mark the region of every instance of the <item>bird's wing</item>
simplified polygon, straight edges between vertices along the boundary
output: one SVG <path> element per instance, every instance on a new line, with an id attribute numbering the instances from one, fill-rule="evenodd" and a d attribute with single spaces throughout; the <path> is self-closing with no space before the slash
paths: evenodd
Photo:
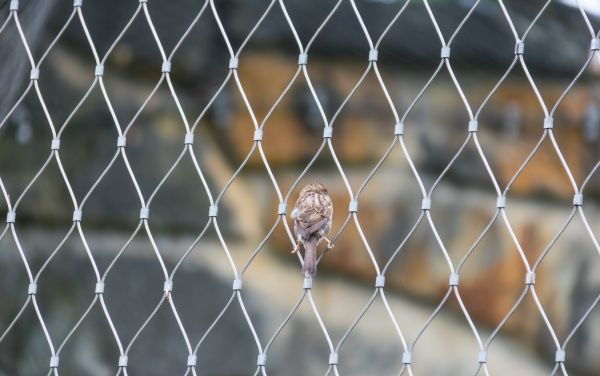
<path id="1" fill-rule="evenodd" d="M 320 220 L 308 228 L 307 231 L 310 234 L 316 233 L 325 227 L 326 224 L 329 220 L 329 218 L 325 217 Z"/>
<path id="2" fill-rule="evenodd" d="M 330 199 L 327 195 L 319 194 L 311 194 L 298 200 L 297 207 L 297 214 L 295 219 L 298 225 L 298 229 L 301 233 L 302 236 L 306 238 L 322 229 L 330 219 L 333 211 L 333 206 Z"/>

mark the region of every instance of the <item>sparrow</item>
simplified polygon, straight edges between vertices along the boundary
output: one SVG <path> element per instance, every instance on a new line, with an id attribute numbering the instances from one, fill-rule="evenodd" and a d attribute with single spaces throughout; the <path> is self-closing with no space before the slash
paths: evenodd
<path id="1" fill-rule="evenodd" d="M 303 270 L 306 277 L 315 277 L 317 264 L 316 249 L 319 243 L 325 238 L 329 249 L 333 247 L 332 242 L 325 236 L 330 232 L 332 223 L 333 205 L 326 188 L 321 183 L 310 183 L 303 188 L 300 193 L 291 215 L 293 222 L 295 235 L 297 240 L 292 252 L 293 253 L 299 250 L 301 243 L 305 249 L 304 257 Z"/>

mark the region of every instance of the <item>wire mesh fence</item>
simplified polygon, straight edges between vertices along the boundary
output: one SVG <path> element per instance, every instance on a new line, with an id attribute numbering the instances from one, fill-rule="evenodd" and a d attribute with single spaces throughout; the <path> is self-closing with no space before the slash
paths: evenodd
<path id="1" fill-rule="evenodd" d="M 428 0 L 414 1 L 424 6 L 439 41 L 439 62 L 421 89 L 406 108 L 398 108 L 380 71 L 378 50 L 393 26 L 400 22 L 411 1 L 398 2 L 394 16 L 379 36 L 371 35 L 354 0 L 348 0 L 369 49 L 364 52 L 364 71 L 332 116 L 327 116 L 309 73 L 311 47 L 345 0 L 338 0 L 308 40 L 302 41 L 283 0 L 271 0 L 237 49 L 233 45 L 214 0 L 207 0 L 189 11 L 197 14 L 170 52 L 164 48 L 149 11 L 154 3 L 142 0 L 109 48 L 103 54 L 97 50 L 86 23 L 83 0 L 75 0 L 72 10 L 63 26 L 49 45 L 39 56 L 35 56 L 21 24 L 19 0 L 11 0 L 10 11 L 0 27 L 0 33 L 14 26 L 19 37 L 9 42 L 21 44 L 25 48 L 30 69 L 30 82 L 0 123 L 3 127 L 27 95 L 33 92 L 42 108 L 52 136 L 47 157 L 24 189 L 11 198 L 0 176 L 6 219 L 0 238 L 12 237 L 29 279 L 26 301 L 7 327 L 1 329 L 0 343 L 9 335 L 26 310 L 33 309 L 51 354 L 47 375 L 60 375 L 61 352 L 93 309 L 101 309 L 119 353 L 113 370 L 116 375 L 128 375 L 128 355 L 138 339 L 161 308 L 167 307 L 176 321 L 187 350 L 186 375 L 202 374 L 198 358 L 203 343 L 228 310 L 237 304 L 256 345 L 256 367 L 248 374 L 265 375 L 269 373 L 268 356 L 274 342 L 302 305 L 309 305 L 330 353 L 322 354 L 326 375 L 339 375 L 340 351 L 353 331 L 376 301 L 381 302 L 393 327 L 402 347 L 399 375 L 412 375 L 415 346 L 450 299 L 456 300 L 477 344 L 478 351 L 472 354 L 473 374 L 488 375 L 488 350 L 505 324 L 527 298 L 533 301 L 555 346 L 554 374 L 567 374 L 568 343 L 600 300 L 599 294 L 565 337 L 559 338 L 536 292 L 536 271 L 576 216 L 581 220 L 596 251 L 600 254 L 600 247 L 584 210 L 584 190 L 600 165 L 599 160 L 580 182 L 576 181 L 554 134 L 554 116 L 558 107 L 595 59 L 599 59 L 600 32 L 595 31 L 582 4 L 577 5 L 591 41 L 588 58 L 555 103 L 546 103 L 527 65 L 526 50 L 528 35 L 552 1 L 548 0 L 523 32 L 519 32 L 502 0 L 496 1 L 514 38 L 514 58 L 478 107 L 469 102 L 453 70 L 452 59 L 453 43 L 481 1 L 474 1 L 458 26 L 448 35 L 443 33 L 436 20 L 444 15 L 434 14 Z M 295 241 L 288 217 L 295 198 L 293 194 L 319 157 L 329 154 L 347 191 L 348 208 L 335 208 L 347 212 L 344 222 L 335 228 L 331 241 L 335 243 L 349 227 L 355 226 L 362 244 L 355 246 L 354 252 L 366 252 L 376 274 L 372 295 L 342 336 L 335 339 L 329 332 L 312 294 L 313 280 L 307 277 L 298 287 L 296 303 L 273 333 L 260 333 L 246 307 L 243 286 L 245 273 L 277 229 L 284 229 L 292 247 Z M 538 257 L 531 262 L 505 211 L 508 190 L 545 143 L 557 157 L 572 187 L 572 208 L 567 218 Z M 507 184 L 502 186 L 488 160 L 478 137 L 479 115 L 503 83 L 514 70 L 521 70 L 536 97 L 538 110 L 545 118 L 539 126 L 539 139 Z M 503 226 L 508 232 L 525 270 L 522 293 L 489 336 L 484 337 L 461 299 L 460 280 L 462 268 L 494 225 Z M 482 162 L 497 198 L 495 213 L 458 262 L 453 262 L 438 231 L 440 225 L 431 217 L 432 195 L 443 178 L 468 145 L 475 146 L 477 162 Z M 378 262 L 361 227 L 360 204 L 361 194 L 394 150 L 400 150 L 410 167 L 413 181 L 417 183 L 422 196 L 421 210 L 416 221 L 385 263 Z M 391 263 L 398 258 L 418 227 L 424 225 L 429 228 L 447 265 L 448 282 L 446 292 L 414 336 L 404 335 L 402 319 L 391 308 L 386 297 L 385 283 Z M 469 118 L 464 127 L 464 141 L 431 186 L 426 186 L 405 143 L 405 138 L 410 136 L 410 129 L 405 129 L 406 120 L 426 91 L 443 71 L 448 74 Z M 396 121 L 388 127 L 389 145 L 358 187 L 352 187 L 332 142 L 338 117 L 368 76 L 374 77 L 387 101 L 387 109 Z M 263 132 L 273 114 L 294 85 L 306 85 L 322 122 L 322 140 L 316 152 L 288 189 L 282 189 L 264 151 Z M 226 303 L 198 338 L 191 337 L 178 312 L 178 307 L 187 303 L 173 298 L 174 277 L 209 230 L 215 231 L 231 269 L 232 291 Z M 244 264 L 236 264 L 228 247 L 228 239 L 221 233 L 219 211 L 223 197 L 251 158 L 258 155 L 279 203 L 272 225 Z M 262 23 L 274 12 L 284 18 L 296 42 L 298 65 L 291 79 L 262 119 L 257 118 L 238 74 L 240 57 Z M 210 203 L 204 226 L 173 267 L 168 269 L 152 230 L 152 202 L 183 159 L 191 162 Z M 238 137 L 252 136 L 252 146 L 227 183 L 218 191 L 211 190 L 193 146 L 195 131 L 227 85 L 233 85 L 243 100 L 251 126 L 248 133 Z M 126 339 L 117 329 L 104 295 L 113 267 L 128 249 L 133 239 L 141 235 L 147 237 L 161 269 L 164 285 L 162 296 L 130 339 Z M 177 108 L 185 134 L 179 155 L 149 195 L 144 195 L 128 159 L 127 137 L 157 91 L 166 87 Z M 94 251 L 88 244 L 84 227 L 86 204 L 104 178 L 119 161 L 124 163 L 138 199 L 140 208 L 138 225 L 103 271 L 97 266 Z M 89 190 L 81 198 L 76 195 L 61 160 L 61 137 L 92 92 L 100 90 L 114 125 L 115 147 L 112 157 Z M 38 283 L 52 260 L 59 257 L 65 242 L 74 235 L 81 239 L 96 281 L 93 291 L 89 291 L 89 304 L 64 338 L 57 338 L 46 326 L 47 317 L 38 304 Z M 149 95 L 130 119 L 117 118 L 113 100 L 104 83 L 105 64 L 134 21 L 142 19 L 150 29 L 149 35 L 162 59 L 161 75 Z M 19 234 L 19 208 L 22 201 L 40 176 L 51 165 L 57 166 L 72 203 L 72 225 L 38 270 L 33 269 Z M 229 66 L 228 72 L 206 106 L 196 115 L 185 113 L 171 78 L 172 61 L 176 61 L 183 43 L 198 23 L 207 22 L 208 17 L 215 22 L 230 59 L 219 63 Z M 56 123 L 46 105 L 46 97 L 38 82 L 44 62 L 68 27 L 78 27 L 85 37 L 95 63 L 94 80 L 63 123 Z M 299 265 L 303 257 L 297 254 Z M 326 251 L 318 259 L 328 256 Z"/>

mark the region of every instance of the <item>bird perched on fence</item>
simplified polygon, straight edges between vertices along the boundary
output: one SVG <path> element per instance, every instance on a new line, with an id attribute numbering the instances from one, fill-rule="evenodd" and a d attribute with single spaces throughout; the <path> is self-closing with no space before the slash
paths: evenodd
<path id="1" fill-rule="evenodd" d="M 295 236 L 297 240 L 292 253 L 298 251 L 301 243 L 305 249 L 303 270 L 307 277 L 313 277 L 316 272 L 316 249 L 318 244 L 324 239 L 328 242 L 328 248 L 334 247 L 326 236 L 330 232 L 332 223 L 333 205 L 326 188 L 321 183 L 312 183 L 305 186 L 301 191 L 299 197 L 291 214 L 293 220 Z"/>

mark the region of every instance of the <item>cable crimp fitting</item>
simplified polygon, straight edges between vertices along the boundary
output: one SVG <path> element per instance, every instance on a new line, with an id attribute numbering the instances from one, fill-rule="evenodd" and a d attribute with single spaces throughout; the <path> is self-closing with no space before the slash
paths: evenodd
<path id="1" fill-rule="evenodd" d="M 378 50 L 374 49 L 373 49 L 369 51 L 369 62 L 377 62 L 378 60 Z"/>
<path id="2" fill-rule="evenodd" d="M 125 355 L 121 355 L 119 358 L 118 362 L 118 366 L 121 367 L 127 367 L 128 363 L 128 357 Z"/>
<path id="3" fill-rule="evenodd" d="M 519 41 L 516 42 L 514 51 L 515 55 L 523 55 L 525 51 L 525 46 L 524 42 L 523 42 L 519 40 Z"/>
<path id="4" fill-rule="evenodd" d="M 339 357 L 338 353 L 337 353 L 333 352 L 335 353 L 330 353 L 329 358 L 328 364 L 331 365 L 337 365 L 339 361 Z"/>
<path id="5" fill-rule="evenodd" d="M 459 274 L 457 273 L 451 273 L 449 277 L 449 286 L 458 286 L 459 282 Z"/>
<path id="6" fill-rule="evenodd" d="M 576 206 L 582 206 L 583 204 L 583 194 L 581 193 L 576 193 L 573 198 L 573 205 Z"/>
<path id="7" fill-rule="evenodd" d="M 82 5 L 83 0 L 74 0 L 73 5 L 75 7 L 81 7 Z"/>
<path id="8" fill-rule="evenodd" d="M 449 59 L 451 54 L 451 48 L 448 46 L 443 46 L 441 49 L 440 57 L 443 59 Z"/>
<path id="9" fill-rule="evenodd" d="M 96 77 L 100 77 L 104 75 L 104 66 L 103 64 L 100 64 L 96 65 L 94 74 Z"/>
<path id="10" fill-rule="evenodd" d="M 185 136 L 184 143 L 186 145 L 193 145 L 194 141 L 194 134 L 191 132 L 187 132 Z"/>
<path id="11" fill-rule="evenodd" d="M 594 37 L 591 41 L 591 47 L 590 47 L 592 51 L 595 51 L 600 50 L 600 38 Z"/>
<path id="12" fill-rule="evenodd" d="M 209 208 L 209 217 L 217 217 L 218 213 L 218 207 L 215 205 L 211 205 Z"/>
<path id="13" fill-rule="evenodd" d="M 431 205 L 432 203 L 430 198 L 423 198 L 422 200 L 422 204 L 421 209 L 425 211 L 429 210 L 431 209 Z"/>
<path id="14" fill-rule="evenodd" d="M 9 10 L 12 11 L 18 11 L 19 5 L 19 1 L 17 0 L 11 0 Z"/>
<path id="15" fill-rule="evenodd" d="M 51 356 L 49 364 L 50 369 L 51 368 L 58 368 L 59 364 L 59 356 L 53 355 L 55 356 Z"/>
<path id="16" fill-rule="evenodd" d="M 309 278 L 305 278 L 303 282 L 303 289 L 306 290 L 310 290 L 312 287 L 312 278 L 308 277 Z"/>
<path id="17" fill-rule="evenodd" d="M 487 351 L 483 350 L 480 350 L 478 354 L 478 363 L 484 364 L 482 363 L 487 363 Z"/>
<path id="18" fill-rule="evenodd" d="M 262 353 L 257 356 L 257 366 L 262 367 L 266 365 L 266 354 Z"/>
<path id="19" fill-rule="evenodd" d="M 51 143 L 51 150 L 59 150 L 60 148 L 60 139 L 58 138 L 54 138 Z"/>
<path id="20" fill-rule="evenodd" d="M 238 279 L 234 279 L 232 287 L 233 292 L 234 291 L 239 291 L 241 290 L 243 285 L 243 281 L 241 279 L 237 278 Z"/>
<path id="21" fill-rule="evenodd" d="M 126 146 L 126 136 L 124 135 L 122 135 L 118 137 L 117 142 L 117 146 L 118 148 L 122 148 Z"/>
<path id="22" fill-rule="evenodd" d="M 6 223 L 10 224 L 11 223 L 15 223 L 16 217 L 16 212 L 14 211 L 8 211 L 6 219 Z"/>
<path id="23" fill-rule="evenodd" d="M 95 286 L 95 294 L 96 294 L 100 295 L 104 293 L 105 285 L 105 283 L 103 282 L 97 282 Z"/>
<path id="24" fill-rule="evenodd" d="M 412 353 L 410 352 L 403 352 L 402 357 L 402 363 L 405 364 L 411 364 L 412 362 Z"/>
<path id="25" fill-rule="evenodd" d="M 35 283 L 30 283 L 28 286 L 28 295 L 36 295 L 37 291 L 37 284 Z"/>
<path id="26" fill-rule="evenodd" d="M 553 127 L 553 117 L 551 116 L 546 116 L 544 120 L 544 129 L 552 129 Z"/>
<path id="27" fill-rule="evenodd" d="M 354 199 L 355 200 L 351 200 L 349 204 L 349 213 L 356 213 L 358 209 L 358 201 Z"/>
<path id="28" fill-rule="evenodd" d="M 307 65 L 308 60 L 308 56 L 307 53 L 300 53 L 298 57 L 298 65 Z"/>
<path id="29" fill-rule="evenodd" d="M 237 69 L 239 64 L 239 59 L 236 57 L 231 57 L 229 61 L 229 69 Z"/>
<path id="30" fill-rule="evenodd" d="M 163 290 L 165 293 L 169 293 L 172 292 L 173 288 L 173 281 L 170 279 L 169 279 L 164 282 Z"/>
<path id="31" fill-rule="evenodd" d="M 404 123 L 400 122 L 400 123 L 395 124 L 394 131 L 394 135 L 396 136 L 400 136 L 404 134 Z"/>
<path id="32" fill-rule="evenodd" d="M 472 133 L 477 132 L 478 128 L 478 121 L 476 120 L 470 120 L 468 126 L 468 132 Z"/>
<path id="33" fill-rule="evenodd" d="M 161 73 L 170 73 L 171 71 L 171 62 L 169 61 L 163 61 L 161 69 Z"/>
<path id="34" fill-rule="evenodd" d="M 280 203 L 278 206 L 278 210 L 277 214 L 280 215 L 286 215 L 287 208 L 287 204 L 283 203 Z"/>
<path id="35" fill-rule="evenodd" d="M 187 362 L 187 366 L 190 367 L 195 367 L 197 363 L 197 356 L 192 354 L 193 355 L 188 355 Z"/>
<path id="36" fill-rule="evenodd" d="M 330 126 L 326 126 L 324 129 L 323 134 L 323 138 L 330 139 L 332 138 L 333 128 Z"/>
<path id="37" fill-rule="evenodd" d="M 385 276 L 383 275 L 378 275 L 376 276 L 375 287 L 378 288 L 383 288 L 385 284 Z"/>
<path id="38" fill-rule="evenodd" d="M 564 350 L 557 350 L 555 354 L 555 362 L 558 363 L 564 363 L 566 359 L 566 354 Z"/>
<path id="39" fill-rule="evenodd" d="M 496 206 L 499 210 L 500 209 L 506 208 L 506 197 L 504 196 L 499 196 L 498 198 L 497 196 Z"/>
<path id="40" fill-rule="evenodd" d="M 150 208 L 144 207 L 140 209 L 140 213 L 139 218 L 143 220 L 147 220 L 149 217 L 149 209 Z"/>
<path id="41" fill-rule="evenodd" d="M 525 284 L 529 286 L 530 285 L 535 285 L 535 276 L 536 278 L 535 272 L 531 272 L 531 271 L 526 273 Z"/>
<path id="42" fill-rule="evenodd" d="M 30 80 L 37 80 L 39 79 L 39 75 L 40 73 L 39 68 L 32 68 L 30 72 Z"/>
<path id="43" fill-rule="evenodd" d="M 82 210 L 78 209 L 76 211 L 75 209 L 73 213 L 72 220 L 74 222 L 80 222 L 82 219 Z"/>
<path id="44" fill-rule="evenodd" d="M 253 141 L 257 142 L 258 141 L 262 141 L 263 137 L 263 133 L 262 129 L 255 129 L 253 137 Z"/>

